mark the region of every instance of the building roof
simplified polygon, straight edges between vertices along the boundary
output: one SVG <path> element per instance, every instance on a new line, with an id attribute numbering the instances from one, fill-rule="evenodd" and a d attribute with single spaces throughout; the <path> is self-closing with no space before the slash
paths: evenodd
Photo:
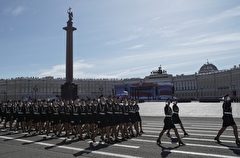
<path id="1" fill-rule="evenodd" d="M 214 65 L 211 63 L 208 62 L 202 66 L 199 70 L 198 72 L 199 74 L 203 73 L 207 73 L 211 72 L 218 71 L 218 68 Z"/>

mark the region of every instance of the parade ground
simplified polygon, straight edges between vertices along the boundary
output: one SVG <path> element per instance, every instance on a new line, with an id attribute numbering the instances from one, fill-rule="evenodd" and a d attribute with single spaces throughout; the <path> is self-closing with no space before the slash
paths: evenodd
<path id="1" fill-rule="evenodd" d="M 178 103 L 179 109 L 179 115 L 182 117 L 218 117 L 216 118 L 222 117 L 222 102 L 211 103 L 199 102 L 181 102 L 183 103 Z M 140 112 L 142 116 L 165 116 L 164 114 L 164 110 L 165 102 L 145 102 L 139 104 L 140 108 Z M 240 103 L 234 103 L 233 101 L 232 105 L 232 109 L 233 117 L 236 118 L 240 118 Z"/>
<path id="2" fill-rule="evenodd" d="M 196 102 L 186 103 L 179 103 L 180 113 L 180 117 L 189 136 L 184 137 L 183 133 L 178 125 L 176 125 L 182 140 L 185 144 L 184 146 L 178 146 L 176 138 L 172 130 L 171 133 L 171 137 L 167 137 L 164 133 L 161 146 L 156 145 L 156 140 L 161 129 L 162 131 L 164 115 L 163 109 L 166 103 L 162 102 L 145 102 L 139 104 L 140 108 L 140 113 L 142 117 L 143 130 L 145 133 L 140 136 L 120 142 L 111 144 L 100 142 L 100 137 L 96 137 L 96 142 L 93 142 L 89 139 L 83 140 L 73 139 L 71 136 L 68 140 L 66 137 L 57 137 L 42 135 L 37 135 L 25 133 L 15 133 L 11 131 L 0 131 L 0 158 L 9 158 L 22 157 L 26 158 L 31 157 L 37 158 L 48 157 L 66 158 L 67 157 L 80 157 L 103 158 L 107 157 L 126 158 L 143 158 L 176 157 L 181 158 L 192 157 L 196 158 L 201 157 L 215 157 L 219 158 L 224 157 L 240 157 L 240 148 L 235 143 L 232 127 L 228 127 L 226 131 L 222 135 L 220 139 L 223 143 L 218 144 L 213 140 L 221 126 L 222 122 L 222 103 L 200 103 Z M 238 131 L 240 131 L 240 116 L 239 103 L 233 103 L 233 116 L 238 127 Z"/>

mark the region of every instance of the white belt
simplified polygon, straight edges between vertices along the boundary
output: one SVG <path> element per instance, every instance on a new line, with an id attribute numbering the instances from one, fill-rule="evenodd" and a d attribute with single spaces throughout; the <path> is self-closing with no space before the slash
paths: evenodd
<path id="1" fill-rule="evenodd" d="M 230 112 L 224 112 L 224 114 L 233 114 Z"/>
<path id="2" fill-rule="evenodd" d="M 176 114 L 178 114 L 178 112 L 173 112 Z"/>
<path id="3" fill-rule="evenodd" d="M 173 117 L 170 115 L 165 115 L 165 117 Z"/>

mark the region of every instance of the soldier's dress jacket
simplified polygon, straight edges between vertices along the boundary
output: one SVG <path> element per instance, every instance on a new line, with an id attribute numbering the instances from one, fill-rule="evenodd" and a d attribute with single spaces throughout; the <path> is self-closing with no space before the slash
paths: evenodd
<path id="1" fill-rule="evenodd" d="M 174 104 L 172 108 L 173 108 L 172 120 L 174 124 L 178 124 L 181 123 L 181 119 L 179 117 L 179 106 L 178 108 L 177 104 Z"/>
<path id="2" fill-rule="evenodd" d="M 226 127 L 231 126 L 236 124 L 233 118 L 232 113 L 231 101 L 229 99 L 228 101 L 224 101 L 222 106 L 223 110 L 223 118 L 222 116 L 223 122 L 222 127 Z"/>
<path id="3" fill-rule="evenodd" d="M 167 104 L 166 105 L 164 108 L 165 116 L 164 121 L 164 125 L 163 130 L 167 130 L 170 129 L 175 128 L 175 126 L 172 121 L 172 111 L 171 107 Z"/>

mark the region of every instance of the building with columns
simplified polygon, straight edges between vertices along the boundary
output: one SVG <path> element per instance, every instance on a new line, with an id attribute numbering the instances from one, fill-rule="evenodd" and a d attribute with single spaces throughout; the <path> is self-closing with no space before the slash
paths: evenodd
<path id="1" fill-rule="evenodd" d="M 234 99 L 238 99 L 240 96 L 239 94 L 240 90 L 240 65 L 236 67 L 236 65 L 232 68 L 224 70 L 218 70 L 216 66 L 208 62 L 202 66 L 197 73 L 190 75 L 177 75 L 173 77 L 174 91 L 174 95 L 179 98 L 197 99 L 199 100 L 203 99 L 204 100 L 213 100 L 221 98 L 223 95 L 228 94 Z"/>
<path id="2" fill-rule="evenodd" d="M 176 96 L 177 98 L 191 100 L 208 100 L 210 101 L 221 98 L 223 95 L 228 94 L 234 99 L 239 99 L 240 87 L 240 65 L 224 70 L 218 70 L 216 66 L 208 62 L 207 61 L 195 74 L 187 75 L 179 75 L 173 76 L 161 68 L 161 66 L 156 70 L 151 72 L 150 75 L 143 78 L 110 79 L 100 79 L 88 78 L 74 79 L 74 83 L 78 86 L 78 97 L 83 98 L 87 97 L 94 98 L 98 98 L 98 96 L 102 94 L 105 96 L 117 94 L 116 87 L 118 85 L 124 85 L 124 90 L 128 90 L 128 97 L 137 98 L 145 94 L 145 99 L 154 100 L 165 100 L 164 95 L 168 97 Z M 50 76 L 40 78 L 38 77 L 22 77 L 7 79 L 0 79 L 0 100 L 23 100 L 27 98 L 34 99 L 46 99 L 53 98 L 57 96 L 61 96 L 61 85 L 65 83 L 65 78 L 54 78 Z M 171 86 L 172 90 L 168 88 Z"/>

